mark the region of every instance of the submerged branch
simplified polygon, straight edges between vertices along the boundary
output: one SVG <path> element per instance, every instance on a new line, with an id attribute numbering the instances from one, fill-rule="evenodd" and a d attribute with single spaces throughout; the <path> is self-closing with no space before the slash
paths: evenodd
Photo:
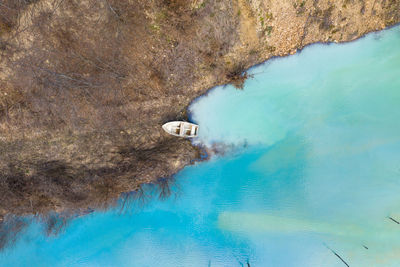
<path id="1" fill-rule="evenodd" d="M 400 224 L 400 222 L 389 216 L 387 218 L 396 223 L 396 224 Z"/>
<path id="2" fill-rule="evenodd" d="M 348 267 L 350 267 L 348 263 L 336 252 L 328 246 L 325 244 L 323 245 L 328 249 L 337 257 Z"/>

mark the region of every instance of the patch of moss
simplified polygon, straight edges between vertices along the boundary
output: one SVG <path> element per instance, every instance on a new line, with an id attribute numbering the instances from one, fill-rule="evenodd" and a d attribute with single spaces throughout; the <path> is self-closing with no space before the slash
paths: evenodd
<path id="1" fill-rule="evenodd" d="M 161 29 L 159 25 L 157 24 L 151 24 L 150 26 L 151 30 L 158 33 Z"/>
<path id="2" fill-rule="evenodd" d="M 273 30 L 273 26 L 267 26 L 265 29 L 265 30 L 268 35 L 269 36 L 270 36 Z"/>
<path id="3" fill-rule="evenodd" d="M 334 29 L 330 32 L 333 34 L 337 33 L 337 32 L 341 30 L 338 28 L 335 29 Z"/>
<path id="4" fill-rule="evenodd" d="M 258 52 L 258 50 L 254 48 L 249 51 L 249 55 L 256 55 Z"/>
<path id="5" fill-rule="evenodd" d="M 273 18 L 273 14 L 272 13 L 268 13 L 268 11 L 265 16 L 267 20 L 272 20 Z"/>
<path id="6" fill-rule="evenodd" d="M 266 51 L 271 52 L 269 53 L 273 53 L 276 49 L 276 47 L 269 45 L 266 46 Z"/>

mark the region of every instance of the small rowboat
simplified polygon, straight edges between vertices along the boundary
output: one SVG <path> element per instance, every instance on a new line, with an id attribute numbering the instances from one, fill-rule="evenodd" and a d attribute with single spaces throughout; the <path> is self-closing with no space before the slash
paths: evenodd
<path id="1" fill-rule="evenodd" d="M 166 132 L 172 135 L 180 137 L 185 137 L 192 138 L 197 136 L 198 134 L 198 125 L 192 123 L 181 121 L 170 121 L 172 122 L 165 123 L 162 127 Z"/>

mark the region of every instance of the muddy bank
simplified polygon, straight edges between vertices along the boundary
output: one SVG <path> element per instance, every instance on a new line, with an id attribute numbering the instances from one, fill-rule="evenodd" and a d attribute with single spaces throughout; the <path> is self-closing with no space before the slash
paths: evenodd
<path id="1" fill-rule="evenodd" d="M 190 1 L 138 1 L 104 0 L 65 1 L 59 0 L 14 1 L 9 0 L 0 6 L 0 87 L 0 214 L 25 214 L 107 207 L 123 192 L 138 190 L 142 183 L 153 182 L 162 177 L 169 177 L 201 156 L 200 151 L 188 141 L 169 136 L 162 131 L 161 126 L 166 121 L 187 118 L 186 109 L 189 103 L 213 86 L 231 82 L 240 87 L 244 79 L 243 70 L 274 56 L 292 54 L 308 44 L 318 42 L 343 42 L 353 40 L 371 31 L 383 29 L 400 21 L 400 1 L 301 1 L 284 1 L 276 2 L 252 0 L 224 1 L 220 0 Z"/>

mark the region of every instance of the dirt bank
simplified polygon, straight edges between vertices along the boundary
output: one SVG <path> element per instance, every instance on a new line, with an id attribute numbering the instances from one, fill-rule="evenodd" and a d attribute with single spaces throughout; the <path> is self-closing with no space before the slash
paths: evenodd
<path id="1" fill-rule="evenodd" d="M 240 88 L 244 70 L 271 57 L 291 54 L 308 44 L 316 42 L 341 42 L 353 40 L 368 32 L 382 29 L 400 21 L 400 0 L 276 1 L 244 0 L 155 0 L 149 1 L 129 0 L 46 0 L 24 1 L 4 0 L 0 6 L 0 214 L 45 213 L 49 211 L 82 210 L 107 206 L 122 192 L 137 190 L 142 183 L 153 182 L 162 177 L 169 177 L 199 157 L 199 151 L 187 141 L 169 136 L 162 131 L 161 125 L 168 120 L 185 119 L 187 105 L 194 99 L 216 85 L 232 82 Z"/>

